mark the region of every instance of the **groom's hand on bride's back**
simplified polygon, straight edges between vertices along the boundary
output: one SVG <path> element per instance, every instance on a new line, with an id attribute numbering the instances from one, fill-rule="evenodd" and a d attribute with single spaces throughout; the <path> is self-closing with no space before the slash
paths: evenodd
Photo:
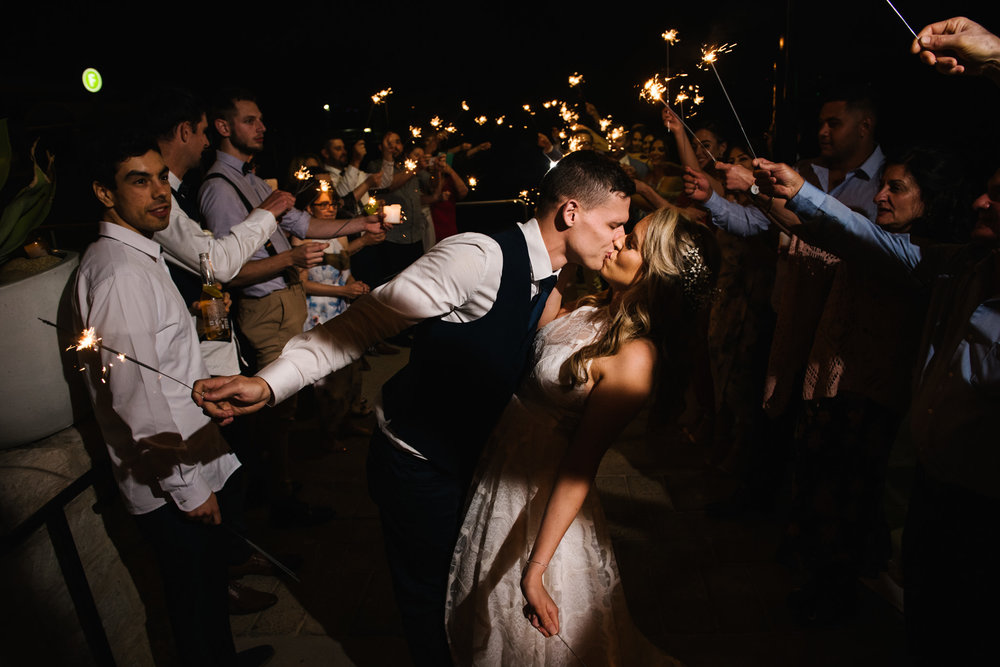
<path id="1" fill-rule="evenodd" d="M 262 378 L 237 375 L 215 377 L 197 380 L 193 386 L 192 397 L 196 404 L 209 416 L 222 425 L 230 424 L 234 417 L 254 412 L 265 406 L 272 396 L 271 388 Z"/>

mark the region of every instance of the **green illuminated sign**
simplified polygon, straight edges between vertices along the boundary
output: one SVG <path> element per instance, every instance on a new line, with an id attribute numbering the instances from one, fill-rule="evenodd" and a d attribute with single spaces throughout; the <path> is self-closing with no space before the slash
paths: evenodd
<path id="1" fill-rule="evenodd" d="M 83 84 L 86 90 L 93 93 L 97 92 L 102 88 L 103 82 L 101 75 L 95 68 L 88 68 L 83 71 L 82 78 Z"/>

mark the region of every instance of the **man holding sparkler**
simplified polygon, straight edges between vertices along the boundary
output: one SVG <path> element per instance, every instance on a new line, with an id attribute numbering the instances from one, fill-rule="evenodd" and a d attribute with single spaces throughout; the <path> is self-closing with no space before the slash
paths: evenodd
<path id="1" fill-rule="evenodd" d="M 301 331 L 306 317 L 306 298 L 298 278 L 298 268 L 309 268 L 322 262 L 325 243 L 310 242 L 293 248 L 282 231 L 275 231 L 229 283 L 242 290 L 237 309 L 237 325 L 254 350 L 257 367 L 262 368 L 278 356 L 287 341 Z M 220 92 L 212 113 L 212 124 L 220 139 L 215 162 L 209 170 L 199 193 L 199 204 L 205 225 L 218 236 L 225 236 L 254 209 L 272 195 L 272 188 L 252 171 L 250 163 L 255 154 L 262 150 L 265 127 L 260 109 L 252 95 L 245 91 L 230 89 Z M 312 525 L 332 518 L 332 509 L 308 505 L 297 498 L 288 465 L 288 437 L 297 406 L 294 395 L 262 416 L 258 433 L 260 449 L 269 454 L 268 494 L 274 522 L 283 525 Z M 300 238 L 331 238 L 364 230 L 379 232 L 383 228 L 375 216 L 344 221 L 313 219 L 308 213 L 293 208 L 282 216 L 278 226 Z"/>
<path id="2" fill-rule="evenodd" d="M 528 358 L 527 352 L 557 271 L 570 262 L 597 269 L 611 256 L 627 222 L 633 183 L 618 166 L 587 150 L 565 156 L 542 180 L 537 217 L 494 235 L 461 234 L 445 238 L 395 279 L 355 302 L 346 312 L 290 342 L 278 360 L 255 377 L 239 376 L 199 380 L 193 397 L 210 415 L 224 422 L 285 398 L 305 385 L 357 359 L 371 343 L 420 323 L 409 364 L 384 385 L 378 410 L 380 430 L 374 435 L 369 453 L 369 491 L 379 505 L 387 551 L 405 631 L 416 664 L 444 666 L 451 662 L 443 623 L 448 572 L 469 480 L 486 440 L 513 392 Z"/>
<path id="3" fill-rule="evenodd" d="M 228 513 L 236 485 L 232 477 L 241 464 L 223 440 L 217 426 L 191 404 L 188 386 L 206 372 L 188 307 L 171 280 L 160 247 L 151 237 L 168 226 L 171 206 L 168 170 L 153 140 L 134 132 L 123 131 L 98 143 L 91 154 L 95 162 L 93 191 L 105 210 L 99 238 L 86 251 L 76 279 L 73 302 L 82 327 L 91 328 L 120 355 L 98 345 L 81 351 L 87 384 L 123 500 L 158 559 L 168 610 L 181 661 L 185 665 L 263 664 L 274 652 L 270 646 L 258 647 L 237 657 L 229 624 L 226 536 L 219 524 Z M 130 363 L 125 355 L 144 363 Z"/>

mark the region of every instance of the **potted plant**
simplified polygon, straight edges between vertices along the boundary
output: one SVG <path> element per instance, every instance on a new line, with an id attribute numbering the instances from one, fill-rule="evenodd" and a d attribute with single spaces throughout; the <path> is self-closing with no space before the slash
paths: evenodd
<path id="1" fill-rule="evenodd" d="M 29 151 L 30 163 L 16 164 L 6 119 L 0 119 L 0 338 L 3 348 L 0 370 L 0 448 L 18 446 L 47 436 L 74 423 L 73 411 L 58 331 L 40 322 L 38 318 L 67 324 L 66 313 L 60 313 L 60 306 L 79 260 L 77 253 L 53 251 L 32 236 L 50 212 L 55 191 L 54 157 L 48 152 L 39 160 L 37 139 Z"/>

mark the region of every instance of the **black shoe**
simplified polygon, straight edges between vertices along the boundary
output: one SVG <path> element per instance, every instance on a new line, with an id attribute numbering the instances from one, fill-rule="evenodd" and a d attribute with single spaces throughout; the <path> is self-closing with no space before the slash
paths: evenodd
<path id="1" fill-rule="evenodd" d="M 255 613 L 273 606 L 277 601 L 277 597 L 273 594 L 251 588 L 235 581 L 230 581 L 228 586 L 229 606 L 229 614 L 238 615 Z"/>
<path id="2" fill-rule="evenodd" d="M 261 667 L 269 663 L 275 654 L 275 650 L 273 646 L 268 644 L 263 644 L 246 649 L 237 653 L 237 663 L 238 667 Z"/>
<path id="3" fill-rule="evenodd" d="M 287 497 L 273 503 L 271 507 L 271 521 L 274 526 L 282 528 L 315 526 L 330 521 L 336 516 L 336 512 L 330 507 L 314 505 L 310 505 L 296 498 Z"/>

